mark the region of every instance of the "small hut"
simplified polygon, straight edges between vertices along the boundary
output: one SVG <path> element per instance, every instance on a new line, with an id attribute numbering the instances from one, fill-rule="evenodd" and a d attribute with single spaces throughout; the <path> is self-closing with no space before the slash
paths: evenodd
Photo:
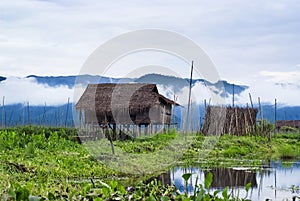
<path id="1" fill-rule="evenodd" d="M 89 84 L 76 105 L 76 110 L 79 110 L 81 121 L 85 125 L 110 126 L 115 131 L 117 126 L 128 129 L 138 127 L 135 131 L 140 132 L 141 126 L 144 126 L 144 132 L 148 132 L 148 125 L 154 125 L 169 126 L 171 123 L 171 118 L 172 106 L 178 105 L 175 102 L 159 94 L 156 84 L 141 84 L 137 83 L 123 84 L 109 84 Z"/>
<path id="2" fill-rule="evenodd" d="M 285 127 L 287 128 L 289 127 L 297 129 L 300 129 L 300 120 L 277 120 L 275 124 L 277 130 L 279 130 Z"/>
<path id="3" fill-rule="evenodd" d="M 240 135 L 245 135 L 249 133 L 253 133 L 255 130 L 257 112 L 259 111 L 255 108 L 250 108 L 230 107 L 212 106 L 208 106 L 206 109 L 205 121 L 204 126 L 202 132 L 206 135 L 221 135 L 225 134 Z"/>

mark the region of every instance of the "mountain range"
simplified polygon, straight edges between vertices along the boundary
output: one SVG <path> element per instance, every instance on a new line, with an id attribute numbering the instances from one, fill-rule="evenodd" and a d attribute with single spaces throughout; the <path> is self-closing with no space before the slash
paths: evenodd
<path id="1" fill-rule="evenodd" d="M 65 76 L 45 76 L 29 75 L 23 79 L 33 79 L 38 84 L 44 85 L 48 87 L 55 88 L 62 86 L 66 86 L 70 89 L 74 89 L 75 83 L 84 86 L 95 83 L 129 83 L 133 82 L 140 83 L 152 83 L 163 86 L 168 86 L 174 89 L 175 93 L 179 93 L 179 91 L 185 87 L 188 87 L 190 82 L 188 78 L 181 78 L 157 74 L 149 74 L 136 78 L 115 78 L 93 75 Z M 58 106 L 49 105 L 45 106 L 24 105 L 24 100 L 20 100 L 19 104 L 5 105 L 5 125 L 12 126 L 26 124 L 34 124 L 43 125 L 60 126 L 65 125 L 72 126 L 73 108 L 72 104 L 62 104 Z M 212 83 L 203 79 L 192 79 L 192 87 L 195 87 L 199 83 L 209 88 L 214 92 L 224 97 L 230 97 L 233 93 L 238 96 L 250 87 L 248 86 L 230 83 L 225 80 L 221 80 L 215 83 Z M 279 107 L 277 113 L 277 119 L 300 119 L 300 107 L 291 106 Z M 263 117 L 271 122 L 274 122 L 274 105 L 266 104 L 263 107 Z M 8 78 L 0 76 L 0 93 L 1 91 L 1 84 L 10 79 Z M 203 105 L 199 105 L 200 112 L 204 113 L 204 112 Z M 2 125 L 2 118 L 0 118 L 0 122 Z"/>
<path id="2" fill-rule="evenodd" d="M 37 82 L 41 84 L 45 84 L 51 87 L 56 87 L 65 85 L 70 88 L 74 87 L 75 83 L 85 86 L 88 84 L 105 83 L 128 83 L 132 82 L 141 83 L 150 83 L 157 84 L 165 86 L 171 86 L 175 89 L 181 89 L 185 87 L 189 86 L 189 82 L 190 82 L 188 78 L 181 78 L 173 76 L 162 75 L 158 74 L 149 74 L 136 78 L 113 78 L 101 76 L 93 75 L 64 76 L 42 76 L 30 75 L 25 78 L 34 78 Z M 233 91 L 233 85 L 234 85 L 234 93 L 239 94 L 248 88 L 248 86 L 242 85 L 236 85 L 229 83 L 225 80 L 221 80 L 216 83 L 212 83 L 206 80 L 202 79 L 192 79 L 192 87 L 198 82 L 204 83 L 203 84 L 208 87 L 215 87 L 216 91 L 214 92 L 222 91 L 224 86 L 224 91 L 223 95 L 225 96 L 232 95 Z M 4 76 L 2 80 L 5 80 Z M 0 80 L 1 83 L 1 77 Z"/>

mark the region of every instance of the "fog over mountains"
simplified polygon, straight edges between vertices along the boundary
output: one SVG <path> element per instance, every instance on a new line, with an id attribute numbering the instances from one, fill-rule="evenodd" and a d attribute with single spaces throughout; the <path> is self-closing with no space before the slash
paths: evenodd
<path id="1" fill-rule="evenodd" d="M 114 78 L 90 75 L 70 76 L 41 76 L 31 75 L 23 78 L 15 77 L 0 77 L 0 98 L 5 97 L 5 104 L 6 124 L 15 125 L 30 123 L 56 125 L 72 124 L 72 105 L 80 95 L 74 96 L 74 87 L 80 87 L 83 91 L 88 84 L 93 83 L 129 83 L 133 82 L 142 83 L 155 83 L 158 87 L 159 93 L 171 99 L 175 97 L 177 102 L 184 106 L 187 104 L 189 85 L 189 79 L 157 74 L 148 74 L 138 78 Z M 254 106 L 257 107 L 257 93 L 253 93 L 254 89 L 250 86 L 236 84 L 221 80 L 216 83 L 211 83 L 203 79 L 194 79 L 192 82 L 192 97 L 193 105 L 199 107 L 203 106 L 205 99 L 207 104 L 216 104 L 214 96 L 222 99 L 222 105 L 231 105 L 234 91 L 235 105 L 243 106 L 250 105 L 249 93 L 251 93 Z M 278 111 L 277 119 L 300 119 L 300 107 L 294 104 L 290 104 L 281 102 L 279 97 Z M 263 115 L 270 121 L 274 121 L 274 99 L 265 94 L 261 94 L 260 96 L 264 106 Z M 276 87 L 287 89 L 286 85 L 276 83 Z M 66 105 L 70 97 L 70 105 Z"/>

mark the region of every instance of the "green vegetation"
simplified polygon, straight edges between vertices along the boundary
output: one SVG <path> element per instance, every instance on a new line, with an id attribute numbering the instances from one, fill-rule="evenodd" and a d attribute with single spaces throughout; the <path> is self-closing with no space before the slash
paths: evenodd
<path id="1" fill-rule="evenodd" d="M 213 150 L 211 150 L 208 156 L 210 165 L 218 165 L 218 162 L 230 161 L 231 164 L 238 160 L 239 165 L 244 165 L 240 163 L 241 162 L 245 162 L 244 166 L 245 165 L 257 164 L 258 161 L 274 160 L 283 159 L 294 159 L 300 156 L 300 133 L 296 134 L 287 134 L 277 134 L 273 135 L 269 143 L 268 137 L 258 136 L 240 136 L 224 135 L 217 139 L 216 145 Z M 201 152 L 205 151 L 202 144 L 205 138 L 215 138 L 208 136 L 209 137 L 199 136 L 186 153 L 183 160 L 195 162 Z"/>
<path id="2" fill-rule="evenodd" d="M 87 178 L 93 175 L 98 176 L 113 175 L 113 172 L 101 165 L 91 157 L 85 148 L 79 144 L 70 140 L 71 135 L 66 129 L 62 129 L 58 132 L 51 129 L 43 130 L 35 134 L 27 134 L 26 131 L 32 128 L 19 128 L 14 131 L 0 131 L 0 181 L 0 200 L 8 192 L 13 189 L 22 191 L 23 188 L 28 189 L 31 194 L 36 195 L 58 194 L 63 195 L 67 195 L 73 192 L 81 191 L 83 187 L 82 184 L 71 184 L 67 178 Z"/>
<path id="3" fill-rule="evenodd" d="M 58 128 L 26 127 L 0 130 L 0 200 L 6 199 L 11 200 L 28 200 L 29 195 L 31 200 L 153 200 L 246 200 L 242 198 L 234 198 L 229 196 L 225 189 L 220 197 L 218 192 L 210 192 L 209 188 L 212 178 L 208 177 L 203 185 L 197 184 L 194 193 L 190 195 L 178 193 L 174 186 L 162 186 L 159 182 L 154 180 L 149 183 L 142 182 L 151 175 L 138 178 L 139 175 L 127 175 L 114 168 L 110 169 L 97 160 L 95 153 L 87 150 L 85 146 L 96 148 L 100 143 L 107 144 L 107 150 L 101 144 L 101 151 L 111 152 L 108 140 L 97 142 L 89 142 L 84 146 L 73 140 L 77 133 L 76 129 Z M 258 165 L 269 159 L 295 158 L 300 156 L 300 133 L 277 134 L 273 135 L 270 143 L 267 137 L 257 136 L 237 136 L 225 135 L 218 138 L 211 136 L 206 137 L 202 135 L 190 135 L 186 136 L 173 131 L 167 134 L 158 134 L 153 136 L 133 140 L 114 142 L 116 155 L 124 156 L 129 153 L 132 155 L 132 165 L 140 162 L 142 168 L 148 167 L 152 157 L 161 163 L 169 156 L 166 164 L 175 165 L 175 162 L 188 165 L 197 163 L 202 167 L 238 165 Z M 169 155 L 179 150 L 187 150 L 177 155 Z M 121 178 L 131 178 L 125 181 L 117 179 Z M 203 153 L 207 154 L 205 158 L 200 157 Z M 188 175 L 184 175 L 183 179 L 188 179 Z M 170 168 L 161 164 L 160 167 Z M 176 156 L 176 162 L 172 157 Z"/>

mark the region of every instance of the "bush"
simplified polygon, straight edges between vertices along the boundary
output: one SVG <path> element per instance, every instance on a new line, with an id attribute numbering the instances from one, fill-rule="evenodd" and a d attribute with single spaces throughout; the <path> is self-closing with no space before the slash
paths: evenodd
<path id="1" fill-rule="evenodd" d="M 300 131 L 296 128 L 288 126 L 284 126 L 280 128 L 280 131 L 283 132 L 289 132 L 296 133 Z"/>

